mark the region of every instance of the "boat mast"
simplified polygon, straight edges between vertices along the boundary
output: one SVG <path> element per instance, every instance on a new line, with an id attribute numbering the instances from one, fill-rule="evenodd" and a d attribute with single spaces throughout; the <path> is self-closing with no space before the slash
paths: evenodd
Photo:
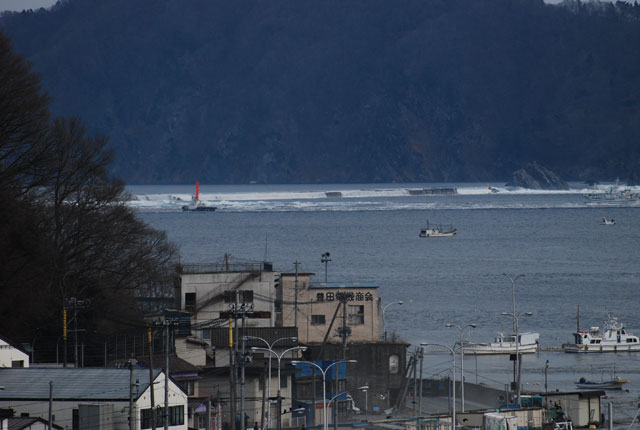
<path id="1" fill-rule="evenodd" d="M 580 306 L 578 303 L 577 308 L 577 319 L 576 324 L 577 322 L 577 327 L 576 332 L 579 332 L 580 330 Z"/>

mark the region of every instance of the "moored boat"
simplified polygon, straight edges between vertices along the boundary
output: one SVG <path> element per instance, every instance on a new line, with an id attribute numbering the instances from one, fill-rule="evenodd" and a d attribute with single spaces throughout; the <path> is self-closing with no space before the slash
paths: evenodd
<path id="1" fill-rule="evenodd" d="M 183 211 L 215 211 L 216 207 L 212 206 L 208 206 L 199 200 L 199 182 L 196 182 L 196 193 L 192 197 L 191 202 L 187 205 L 183 205 L 182 208 Z"/>
<path id="2" fill-rule="evenodd" d="M 453 228 L 452 225 L 448 225 L 444 226 L 440 224 L 441 225 L 430 224 L 428 220 L 425 227 L 420 230 L 419 236 L 424 238 L 435 237 L 452 237 L 457 233 L 457 229 Z"/>
<path id="3" fill-rule="evenodd" d="M 519 343 L 517 344 L 515 334 L 507 334 L 499 333 L 494 340 L 494 342 L 488 343 L 478 343 L 464 342 L 463 349 L 464 354 L 478 355 L 495 354 L 515 354 L 516 350 L 520 354 L 537 352 L 539 347 L 539 333 L 530 332 L 518 333 L 518 339 Z"/>
<path id="4" fill-rule="evenodd" d="M 577 353 L 618 352 L 623 352 L 640 351 L 640 339 L 630 333 L 625 329 L 624 325 L 618 322 L 617 318 L 608 313 L 608 321 L 605 322 L 605 328 L 603 333 L 598 326 L 590 327 L 590 330 L 579 330 L 573 334 L 574 338 L 574 343 L 563 345 L 564 352 Z"/>
<path id="5" fill-rule="evenodd" d="M 625 379 L 622 379 L 616 376 L 614 379 L 608 381 L 594 382 L 586 380 L 583 376 L 580 380 L 575 383 L 576 387 L 582 389 L 603 389 L 607 390 L 618 389 L 622 389 L 624 384 L 631 382 Z"/>
<path id="6" fill-rule="evenodd" d="M 610 219 L 605 216 L 606 217 L 603 217 L 601 224 L 604 225 L 615 225 L 615 220 L 612 218 Z"/>

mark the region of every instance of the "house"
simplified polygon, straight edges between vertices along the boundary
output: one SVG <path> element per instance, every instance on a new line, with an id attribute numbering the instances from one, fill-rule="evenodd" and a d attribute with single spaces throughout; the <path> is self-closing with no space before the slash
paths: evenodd
<path id="1" fill-rule="evenodd" d="M 180 358 L 174 354 L 165 355 L 155 355 L 150 358 L 155 367 L 164 366 L 167 358 L 169 361 L 169 373 L 171 380 L 177 384 L 188 396 L 188 408 L 187 412 L 188 422 L 188 427 L 196 429 L 206 428 L 207 416 L 210 415 L 215 419 L 215 411 L 211 410 L 211 401 L 213 396 L 208 393 L 200 392 L 199 386 L 200 376 L 200 368 Z M 150 356 L 136 356 L 137 367 L 146 368 L 148 373 Z M 164 398 L 156 399 L 156 402 L 162 402 Z"/>
<path id="2" fill-rule="evenodd" d="M 48 421 L 38 417 L 14 417 L 14 411 L 10 409 L 0 409 L 0 430 L 50 430 Z M 63 426 L 53 424 L 51 430 L 63 430 Z"/>
<path id="3" fill-rule="evenodd" d="M 0 338 L 0 368 L 15 367 L 29 367 L 30 360 L 29 359 L 29 355 L 25 353 L 19 349 L 11 345 L 7 342 Z"/>
<path id="4" fill-rule="evenodd" d="M 168 414 L 164 415 L 165 377 L 162 371 L 155 369 L 151 372 L 154 385 L 150 384 L 150 373 L 148 369 L 88 368 L 0 368 L 0 386 L 5 387 L 0 392 L 0 408 L 10 408 L 23 417 L 34 417 L 48 420 L 50 400 L 53 425 L 61 426 L 67 429 L 79 430 L 98 427 L 104 430 L 129 430 L 129 416 L 134 418 L 133 430 L 142 430 L 151 428 L 152 413 L 155 409 L 159 428 L 166 416 L 171 430 L 187 430 L 187 394 L 170 379 L 167 386 Z M 154 390 L 155 405 L 151 404 L 151 386 Z M 130 402 L 134 407 L 130 411 Z"/>

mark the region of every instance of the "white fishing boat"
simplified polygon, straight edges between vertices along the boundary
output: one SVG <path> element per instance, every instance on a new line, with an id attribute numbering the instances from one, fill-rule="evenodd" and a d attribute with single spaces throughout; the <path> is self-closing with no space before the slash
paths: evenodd
<path id="1" fill-rule="evenodd" d="M 601 224 L 604 225 L 615 225 L 615 220 L 612 218 L 610 219 L 605 216 L 606 217 L 603 217 Z"/>
<path id="2" fill-rule="evenodd" d="M 630 333 L 625 329 L 624 325 L 618 322 L 617 318 L 608 313 L 608 319 L 605 323 L 604 331 L 600 331 L 600 327 L 594 326 L 588 330 L 579 330 L 573 334 L 574 338 L 574 343 L 568 344 L 563 344 L 564 352 L 576 353 L 623 352 L 640 351 L 640 339 Z"/>
<path id="3" fill-rule="evenodd" d="M 521 354 L 537 352 L 539 347 L 539 333 L 530 332 L 518 333 L 518 345 L 516 342 L 516 335 L 499 333 L 493 342 L 489 343 L 479 343 L 465 342 L 463 346 L 464 354 L 478 355 L 497 354 L 515 354 L 517 348 L 517 352 Z"/>
<path id="4" fill-rule="evenodd" d="M 630 382 L 629 380 L 620 378 L 616 376 L 614 378 L 608 381 L 595 382 L 586 380 L 583 376 L 580 380 L 575 383 L 576 387 L 582 389 L 594 389 L 615 390 L 622 389 L 625 384 Z"/>
<path id="5" fill-rule="evenodd" d="M 187 205 L 182 205 L 182 210 L 187 212 L 194 211 L 215 211 L 216 207 L 207 205 L 199 200 L 199 182 L 196 182 L 196 193 L 192 197 L 191 202 Z"/>
<path id="6" fill-rule="evenodd" d="M 418 236 L 423 238 L 438 237 L 452 237 L 457 233 L 457 229 L 453 228 L 452 225 L 448 225 L 444 226 L 441 223 L 440 225 L 430 224 L 428 220 L 426 226 L 422 228 Z"/>

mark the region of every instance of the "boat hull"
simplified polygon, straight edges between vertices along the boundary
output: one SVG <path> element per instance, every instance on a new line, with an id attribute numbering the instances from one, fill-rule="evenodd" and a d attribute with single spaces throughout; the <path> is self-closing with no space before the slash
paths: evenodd
<path id="1" fill-rule="evenodd" d="M 516 354 L 516 350 L 515 346 L 486 345 L 480 344 L 471 345 L 465 346 L 463 350 L 465 355 L 489 355 L 512 354 Z M 523 345 L 518 347 L 518 353 L 523 354 L 536 353 L 538 350 L 538 344 L 533 345 Z"/>
<path id="2" fill-rule="evenodd" d="M 450 237 L 454 236 L 457 232 L 457 230 L 452 230 L 454 231 L 446 232 L 429 232 L 421 231 L 419 235 L 419 236 L 423 238 L 438 237 Z"/>
<path id="3" fill-rule="evenodd" d="M 195 212 L 212 212 L 216 210 L 216 207 L 200 206 L 193 208 L 187 206 L 183 206 L 182 209 L 183 211 L 188 212 L 192 211 Z"/>
<path id="4" fill-rule="evenodd" d="M 619 381 L 608 381 L 600 383 L 592 382 L 587 382 L 583 383 L 577 382 L 575 383 L 577 388 L 582 389 L 601 389 L 614 390 L 618 390 L 622 389 L 624 384 L 630 381 L 624 380 Z"/>
<path id="5" fill-rule="evenodd" d="M 597 345 L 564 344 L 563 347 L 564 351 L 568 353 L 591 353 L 622 352 L 640 352 L 640 344 L 624 344 L 620 344 L 612 345 L 605 345 L 601 344 Z"/>

